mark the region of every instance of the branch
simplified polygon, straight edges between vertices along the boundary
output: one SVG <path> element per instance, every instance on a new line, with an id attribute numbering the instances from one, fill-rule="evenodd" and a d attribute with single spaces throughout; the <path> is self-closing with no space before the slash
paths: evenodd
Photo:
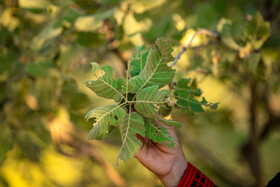
<path id="1" fill-rule="evenodd" d="M 89 142 L 85 137 L 87 136 L 83 132 L 76 129 L 73 123 L 69 121 L 64 121 L 54 118 L 49 120 L 48 126 L 50 131 L 52 140 L 58 152 L 66 156 L 73 157 L 75 158 L 85 156 L 96 162 L 106 173 L 112 182 L 114 186 L 119 187 L 125 186 L 125 181 L 120 175 L 102 154 L 98 147 L 95 143 Z M 67 145 L 74 149 L 66 152 L 62 145 Z"/>
<path id="2" fill-rule="evenodd" d="M 180 58 L 183 53 L 189 48 L 190 48 L 193 41 L 198 35 L 203 34 L 207 36 L 208 36 L 212 37 L 216 39 L 218 38 L 218 34 L 214 32 L 209 31 L 204 29 L 201 29 L 197 31 L 192 37 L 189 43 L 183 47 L 179 54 L 178 54 L 173 62 L 170 66 L 173 67 L 177 62 Z"/>
<path id="3" fill-rule="evenodd" d="M 251 172 L 254 177 L 255 180 L 253 186 L 258 187 L 262 186 L 263 181 L 262 176 L 262 172 L 260 156 L 259 149 L 259 141 L 257 125 L 258 123 L 257 118 L 258 120 L 257 105 L 258 107 L 260 97 L 257 91 L 258 89 L 258 85 L 256 81 L 255 80 L 251 80 L 250 85 L 250 99 L 251 99 L 249 107 L 250 121 L 249 120 L 250 125 L 250 129 L 249 140 L 242 146 L 241 151 L 242 154 L 246 160 L 250 168 Z"/>
<path id="4" fill-rule="evenodd" d="M 278 126 L 279 128 L 280 126 L 280 116 L 275 116 L 271 115 L 273 116 L 269 116 L 269 119 L 266 124 L 265 124 L 263 129 L 261 133 L 260 134 L 260 139 L 262 140 L 266 138 L 270 131 L 274 128 Z"/>
<path id="5" fill-rule="evenodd" d="M 127 60 L 122 54 L 117 47 L 118 47 L 118 43 L 115 37 L 115 27 L 114 29 L 113 25 L 110 20 L 106 19 L 104 21 L 104 25 L 106 28 L 106 35 L 108 42 L 107 41 L 109 50 L 116 54 L 118 56 L 125 68 L 123 69 L 127 69 L 128 65 L 127 67 Z"/>
<path id="6" fill-rule="evenodd" d="M 264 104 L 265 111 L 267 112 L 268 118 L 267 122 L 264 125 L 262 130 L 259 135 L 260 140 L 261 140 L 265 139 L 272 129 L 278 126 L 280 127 L 280 117 L 279 113 L 278 115 L 274 113 L 270 104 L 269 99 L 269 95 L 270 95 L 268 91 L 270 90 L 268 83 L 266 83 L 265 86 L 262 96 L 262 98 L 261 98 Z"/>

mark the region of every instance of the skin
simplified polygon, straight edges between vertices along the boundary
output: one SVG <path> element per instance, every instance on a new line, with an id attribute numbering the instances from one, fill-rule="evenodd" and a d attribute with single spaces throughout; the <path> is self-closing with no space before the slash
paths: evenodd
<path id="1" fill-rule="evenodd" d="M 187 161 L 185 157 L 180 143 L 173 127 L 169 127 L 165 126 L 170 133 L 174 140 L 178 146 L 171 148 L 165 145 L 157 143 L 152 142 L 152 141 L 142 137 L 138 136 L 138 138 L 142 141 L 143 145 L 139 153 L 135 156 L 138 160 L 141 163 L 148 169 L 152 172 L 157 175 L 165 187 L 172 187 L 177 186 L 187 167 Z M 164 125 L 160 123 L 158 124 L 164 126 Z"/>

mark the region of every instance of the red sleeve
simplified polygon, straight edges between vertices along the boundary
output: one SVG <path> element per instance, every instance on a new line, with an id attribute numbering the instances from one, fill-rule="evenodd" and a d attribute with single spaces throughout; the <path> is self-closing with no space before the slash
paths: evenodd
<path id="1" fill-rule="evenodd" d="M 188 161 L 188 164 L 184 174 L 179 183 L 177 187 L 214 187 L 215 185 L 209 178 L 202 173 L 190 163 Z"/>

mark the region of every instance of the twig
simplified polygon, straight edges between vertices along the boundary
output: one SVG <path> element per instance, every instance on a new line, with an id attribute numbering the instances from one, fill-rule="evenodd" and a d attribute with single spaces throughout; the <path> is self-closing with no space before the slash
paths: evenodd
<path id="1" fill-rule="evenodd" d="M 110 20 L 106 19 L 104 20 L 104 24 L 106 28 L 106 31 L 107 29 L 106 35 L 108 42 L 107 41 L 109 50 L 117 55 L 121 61 L 121 62 L 124 66 L 125 68 L 123 69 L 127 69 L 128 65 L 127 64 L 127 59 L 125 58 L 117 47 L 118 45 L 116 44 L 115 31 L 115 27 L 114 29 L 113 25 Z"/>
<path id="2" fill-rule="evenodd" d="M 198 35 L 203 34 L 207 36 L 213 37 L 214 38 L 218 38 L 218 34 L 214 32 L 209 31 L 204 29 L 201 29 L 197 31 L 192 37 L 189 43 L 183 47 L 179 54 L 178 54 L 173 62 L 170 66 L 173 67 L 177 62 L 180 58 L 183 53 L 189 48 L 190 48 L 193 41 Z"/>

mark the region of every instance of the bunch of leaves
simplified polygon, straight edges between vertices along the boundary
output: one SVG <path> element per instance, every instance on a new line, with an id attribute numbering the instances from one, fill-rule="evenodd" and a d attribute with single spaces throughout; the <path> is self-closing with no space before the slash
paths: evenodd
<path id="1" fill-rule="evenodd" d="M 96 93 L 98 96 L 115 100 L 114 104 L 95 108 L 88 112 L 85 117 L 88 121 L 92 117 L 95 121 L 92 128 L 89 133 L 89 139 L 95 139 L 100 140 L 114 129 L 119 126 L 122 140 L 122 144 L 118 158 L 120 158 L 125 161 L 133 156 L 139 151 L 142 146 L 142 142 L 136 137 L 137 134 L 143 137 L 147 137 L 157 143 L 165 144 L 170 147 L 176 146 L 174 140 L 166 128 L 158 123 L 159 122 L 167 126 L 181 126 L 181 123 L 171 120 L 167 120 L 163 117 L 168 115 L 172 106 L 178 107 L 191 113 L 199 112 L 203 111 L 202 105 L 214 108 L 218 105 L 209 103 L 203 97 L 202 101 L 198 101 L 196 97 L 201 95 L 201 90 L 191 88 L 190 79 L 182 79 L 177 83 L 173 81 L 175 70 L 168 66 L 169 62 L 173 61 L 173 57 L 171 53 L 173 52 L 172 45 L 161 38 L 156 40 L 154 47 L 148 51 L 145 47 L 138 48 L 138 53 L 130 60 L 125 79 L 114 80 L 113 75 L 113 68 L 107 65 L 101 67 L 96 63 L 92 63 L 93 73 L 96 80 L 85 80 L 86 86 Z M 168 85 L 170 85 L 168 90 L 163 88 Z"/>

